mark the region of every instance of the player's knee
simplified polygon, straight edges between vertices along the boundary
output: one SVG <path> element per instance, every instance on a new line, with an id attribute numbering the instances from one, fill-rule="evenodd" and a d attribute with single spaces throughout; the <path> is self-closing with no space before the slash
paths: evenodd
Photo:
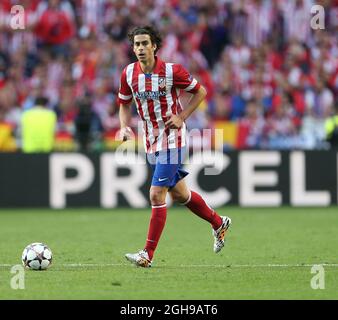
<path id="1" fill-rule="evenodd" d="M 166 193 L 164 190 L 160 189 L 154 189 L 150 190 L 150 201 L 153 206 L 160 205 L 164 204 L 165 203 Z"/>
<path id="2" fill-rule="evenodd" d="M 173 201 L 182 204 L 180 203 L 185 203 L 187 200 L 189 196 L 190 195 L 182 194 L 181 192 L 177 192 L 173 191 L 171 192 L 170 193 L 171 197 Z"/>

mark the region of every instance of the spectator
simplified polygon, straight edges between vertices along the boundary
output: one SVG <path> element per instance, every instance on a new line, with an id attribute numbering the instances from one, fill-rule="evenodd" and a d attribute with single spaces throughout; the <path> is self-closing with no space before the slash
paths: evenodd
<path id="1" fill-rule="evenodd" d="M 114 101 L 114 98 L 108 91 L 107 81 L 104 79 L 101 80 L 96 82 L 95 84 L 92 105 L 92 109 L 95 113 L 100 119 L 100 121 L 106 129 L 110 129 L 110 114 L 112 110 L 112 105 Z"/>
<path id="2" fill-rule="evenodd" d="M 274 112 L 267 120 L 266 127 L 267 143 L 267 147 L 271 149 L 292 149 L 296 148 L 300 145 L 297 134 L 297 129 L 293 121 L 293 117 L 291 107 L 285 102 L 276 106 L 275 114 Z"/>
<path id="3" fill-rule="evenodd" d="M 76 101 L 87 93 L 91 94 L 91 109 L 100 117 L 105 133 L 113 132 L 119 121 L 114 107 L 121 71 L 133 56 L 126 34 L 133 24 L 153 23 L 165 36 L 159 56 L 168 61 L 185 65 L 199 81 L 208 88 L 208 97 L 190 124 L 195 128 L 212 128 L 217 120 L 232 122 L 235 127 L 244 123 L 256 123 L 253 108 L 259 112 L 259 122 L 277 127 L 284 122 L 279 105 L 289 104 L 287 113 L 290 121 L 294 123 L 295 135 L 302 140 L 302 149 L 324 148 L 325 140 L 325 121 L 333 112 L 334 96 L 338 88 L 338 42 L 335 33 L 337 29 L 337 7 L 335 2 L 325 1 L 321 3 L 325 8 L 325 30 L 312 30 L 309 26 L 311 15 L 309 8 L 314 4 L 314 0 L 223 0 L 183 1 L 145 0 L 140 7 L 135 0 L 124 1 L 120 0 L 0 0 L 0 108 L 5 122 L 10 124 L 19 149 L 21 144 L 20 125 L 21 113 L 32 108 L 37 96 L 48 96 L 50 106 L 54 107 L 58 117 L 57 133 L 73 142 L 76 137 L 75 119 L 78 111 Z M 20 2 L 25 8 L 25 30 L 12 30 L 9 23 L 11 6 Z M 258 143 L 244 142 L 245 147 L 266 148 L 265 139 L 257 139 Z M 285 102 L 284 94 L 291 96 L 293 101 Z M 248 100 L 257 101 L 258 106 L 254 108 Z M 246 132 L 239 129 L 239 136 Z M 137 126 L 136 117 L 133 122 Z"/>
<path id="4" fill-rule="evenodd" d="M 221 121 L 230 120 L 232 112 L 232 104 L 231 93 L 227 91 L 223 91 L 219 92 L 219 91 L 215 93 L 213 104 L 213 109 L 211 110 L 212 118 L 215 121 Z"/>
<path id="5" fill-rule="evenodd" d="M 88 97 L 87 97 L 78 102 L 78 112 L 75 118 L 76 138 L 79 144 L 80 151 L 87 152 L 91 150 L 90 145 L 91 143 L 97 141 L 100 136 L 101 132 L 102 134 L 103 128 L 100 119 L 96 113 L 92 110 L 91 103 Z"/>
<path id="6" fill-rule="evenodd" d="M 263 110 L 261 106 L 255 100 L 251 100 L 247 102 L 244 116 L 239 122 L 239 130 L 240 130 L 238 146 L 241 149 L 252 149 L 259 148 L 265 144 L 263 140 L 264 136 L 264 129 L 265 123 L 263 115 Z"/>
<path id="7" fill-rule="evenodd" d="M 38 11 L 41 12 L 35 29 L 42 46 L 47 47 L 55 55 L 67 56 L 69 54 L 68 49 L 68 42 L 75 34 L 75 28 L 74 15 L 71 6 L 68 1 L 54 0 L 48 0 L 47 4 L 43 3 L 39 6 Z"/>
<path id="8" fill-rule="evenodd" d="M 35 102 L 35 106 L 29 110 L 24 112 L 22 116 L 22 133 L 23 143 L 22 150 L 26 153 L 49 152 L 53 150 L 56 124 L 56 116 L 55 112 L 46 108 L 49 100 L 44 97 L 38 97 Z"/>
<path id="9" fill-rule="evenodd" d="M 331 117 L 328 118 L 325 123 L 326 139 L 330 144 L 331 148 L 333 148 L 337 149 L 338 147 L 338 101 L 336 98 L 335 110 L 335 114 Z"/>
<path id="10" fill-rule="evenodd" d="M 282 1 L 280 6 L 283 13 L 284 20 L 284 24 L 286 39 L 287 40 L 294 38 L 304 43 L 310 41 L 311 29 L 309 26 L 309 21 L 310 17 L 311 7 L 315 2 L 311 0 L 296 0 L 294 1 Z"/>
<path id="11" fill-rule="evenodd" d="M 74 90 L 74 86 L 72 82 L 65 82 L 60 90 L 60 98 L 58 102 L 54 107 L 54 109 L 57 115 L 57 127 L 61 130 L 67 132 L 72 136 L 75 132 L 75 125 L 74 121 L 77 113 L 76 99 Z"/>
<path id="12" fill-rule="evenodd" d="M 334 99 L 333 94 L 330 89 L 326 87 L 322 79 L 318 79 L 313 90 L 308 90 L 305 95 L 305 99 L 308 113 L 317 118 L 323 119 L 328 117 L 332 113 L 333 109 L 333 105 Z"/>
<path id="13" fill-rule="evenodd" d="M 13 134 L 13 126 L 5 120 L 5 114 L 4 110 L 0 108 L 0 152 L 5 152 L 16 151 L 17 148 L 15 140 Z"/>

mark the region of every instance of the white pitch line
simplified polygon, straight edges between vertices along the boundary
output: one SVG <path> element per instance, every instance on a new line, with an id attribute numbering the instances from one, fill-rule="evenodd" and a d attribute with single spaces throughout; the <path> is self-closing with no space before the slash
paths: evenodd
<path id="1" fill-rule="evenodd" d="M 338 264 L 324 263 L 315 263 L 311 264 L 260 264 L 254 265 L 246 264 L 220 265 L 214 264 L 216 265 L 176 265 L 178 266 L 172 265 L 165 265 L 160 264 L 159 266 L 163 267 L 178 268 L 277 268 L 300 267 L 313 267 L 313 265 L 320 265 L 328 267 L 338 267 Z M 109 267 L 124 266 L 128 266 L 131 264 L 127 263 L 105 264 L 83 264 L 80 263 L 76 264 L 53 264 L 57 267 L 75 268 L 96 267 Z M 0 264 L 0 267 L 12 267 L 12 264 Z"/>
<path id="2" fill-rule="evenodd" d="M 319 265 L 331 267 L 338 267 L 338 264 L 325 264 L 316 263 L 312 264 L 265 264 L 255 265 L 245 264 L 241 265 L 237 264 L 231 265 L 181 265 L 178 267 L 206 267 L 210 268 L 214 267 L 219 268 L 251 268 L 278 267 L 276 268 L 281 267 L 281 268 L 286 267 L 311 267 L 314 265 Z"/>

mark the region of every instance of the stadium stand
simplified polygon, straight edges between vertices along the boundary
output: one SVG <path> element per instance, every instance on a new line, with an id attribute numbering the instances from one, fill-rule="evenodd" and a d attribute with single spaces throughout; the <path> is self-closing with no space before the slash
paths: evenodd
<path id="1" fill-rule="evenodd" d="M 119 124 L 117 112 L 116 95 L 122 68 L 134 58 L 126 35 L 129 29 L 136 25 L 154 24 L 163 34 L 164 45 L 158 54 L 165 60 L 183 64 L 209 90 L 206 100 L 187 123 L 189 128 L 224 128 L 224 144 L 216 148 L 233 149 L 327 149 L 331 146 L 326 142 L 325 121 L 333 114 L 337 102 L 338 80 L 338 1 L 315 1 L 325 8 L 325 29 L 313 30 L 310 25 L 312 0 L 249 0 L 243 1 L 233 0 L 143 0 L 141 6 L 138 0 L 75 0 L 71 1 L 59 0 L 2 0 L 0 4 L 0 151 L 16 151 L 22 149 L 21 119 L 24 113 L 33 107 L 37 96 L 48 96 L 49 108 L 57 113 L 57 126 L 54 150 L 64 151 L 83 150 L 89 151 L 114 149 L 118 144 L 115 139 Z M 25 7 L 25 29 L 13 30 L 10 25 L 11 9 L 16 3 Z M 83 113 L 83 97 L 90 109 L 89 113 Z M 88 131 L 84 139 L 83 127 Z"/>

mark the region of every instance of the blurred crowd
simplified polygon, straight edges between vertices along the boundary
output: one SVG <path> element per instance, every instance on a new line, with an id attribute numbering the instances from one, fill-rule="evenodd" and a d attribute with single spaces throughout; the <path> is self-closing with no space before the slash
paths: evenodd
<path id="1" fill-rule="evenodd" d="M 206 88 L 208 92 L 206 99 L 187 122 L 188 128 L 215 128 L 224 130 L 222 147 L 226 149 L 327 149 L 329 145 L 328 121 L 337 113 L 338 69 L 338 1 L 285 0 L 33 0 L 0 0 L 0 151 L 22 150 L 23 131 L 22 127 L 24 114 L 35 108 L 37 99 L 45 102 L 44 108 L 56 114 L 54 150 L 104 150 L 116 147 L 114 138 L 119 126 L 116 96 L 122 69 L 135 59 L 126 35 L 133 26 L 154 24 L 163 35 L 164 43 L 158 54 L 165 61 L 183 64 Z M 25 29 L 12 29 L 11 22 L 13 15 L 10 9 L 17 3 L 25 8 Z M 324 7 L 325 29 L 314 30 L 311 26 L 311 20 L 315 14 L 310 11 L 315 3 Z M 137 118 L 134 110 L 133 124 L 136 128 Z M 183 103 L 189 98 L 183 94 L 182 99 Z"/>

